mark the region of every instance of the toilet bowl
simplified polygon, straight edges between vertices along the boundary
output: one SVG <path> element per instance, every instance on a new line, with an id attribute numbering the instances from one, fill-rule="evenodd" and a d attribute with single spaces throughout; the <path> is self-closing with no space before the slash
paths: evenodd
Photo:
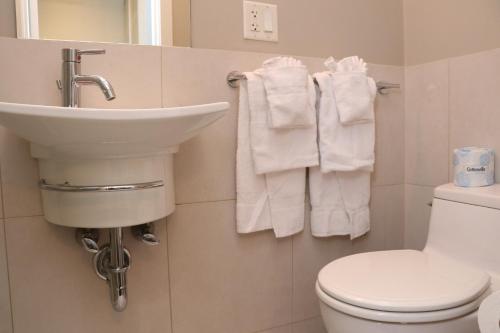
<path id="1" fill-rule="evenodd" d="M 477 321 L 477 310 L 483 299 L 498 289 L 497 277 L 500 272 L 500 215 L 500 185 L 482 188 L 460 188 L 448 183 L 435 189 L 434 199 L 427 242 L 424 251 L 400 250 L 363 253 L 338 259 L 325 266 L 318 275 L 316 291 L 320 301 L 321 314 L 328 333 L 479 333 Z"/>

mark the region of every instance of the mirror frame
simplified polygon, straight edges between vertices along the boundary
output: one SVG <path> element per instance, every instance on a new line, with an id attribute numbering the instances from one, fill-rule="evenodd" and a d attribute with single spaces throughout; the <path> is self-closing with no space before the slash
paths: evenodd
<path id="1" fill-rule="evenodd" d="M 155 14 L 149 23 L 152 34 L 151 35 L 151 43 L 142 43 L 139 40 L 139 44 L 155 45 L 159 46 L 164 45 L 172 45 L 173 39 L 172 34 L 173 30 L 172 25 L 173 12 L 172 7 L 172 0 L 151 0 L 151 12 Z M 23 39 L 39 39 L 38 5 L 38 0 L 15 0 L 16 12 L 17 37 Z M 162 31 L 162 21 L 166 25 Z"/>

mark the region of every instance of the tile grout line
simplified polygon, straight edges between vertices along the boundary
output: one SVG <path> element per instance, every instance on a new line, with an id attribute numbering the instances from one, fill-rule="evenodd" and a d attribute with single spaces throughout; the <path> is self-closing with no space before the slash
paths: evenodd
<path id="1" fill-rule="evenodd" d="M 294 288 L 294 250 L 293 252 L 294 247 L 294 243 L 295 235 L 292 235 L 291 240 L 291 289 L 291 295 L 290 314 L 290 318 L 291 322 L 293 322 L 294 314 L 294 301 L 295 297 Z M 303 222 L 306 223 L 306 221 Z"/>
<path id="2" fill-rule="evenodd" d="M 271 330 L 282 328 L 284 328 L 288 326 L 290 326 L 291 329 L 293 329 L 293 325 L 301 323 L 318 318 L 322 320 L 322 319 L 321 315 L 317 315 L 315 316 L 309 317 L 296 321 L 292 321 L 286 324 L 275 326 L 269 327 L 262 330 L 257 331 L 251 333 L 262 333 L 267 332 Z"/>
<path id="3" fill-rule="evenodd" d="M 407 137 L 407 104 L 408 92 L 406 62 L 406 52 L 407 51 L 403 50 L 404 54 L 404 59 L 405 65 L 402 70 L 403 76 L 403 84 L 404 82 L 403 91 L 403 99 L 402 103 L 403 109 L 403 168 L 403 185 L 402 183 L 403 191 L 403 214 L 401 224 L 402 222 L 402 235 L 401 233 L 402 241 L 402 249 L 406 248 L 405 239 L 407 225 L 406 220 L 406 215 L 407 205 L 406 198 L 407 194 L 406 187 L 407 189 L 406 174 L 407 174 L 406 169 Z M 403 26 L 404 31 L 407 26 Z M 402 12 L 405 12 L 404 7 Z"/>
<path id="4" fill-rule="evenodd" d="M 3 168 L 1 162 L 0 164 L 0 182 L 1 186 L 0 187 L 0 191 L 2 207 L 1 212 L 2 212 L 2 216 L 5 220 L 6 215 L 5 210 L 6 205 L 5 204 L 5 200 L 3 178 Z"/>
<path id="5" fill-rule="evenodd" d="M 213 200 L 201 201 L 185 202 L 177 203 L 174 205 L 179 206 L 190 205 L 197 204 L 212 203 L 223 202 L 236 201 L 236 198 L 232 198 L 228 199 L 223 199 Z"/>
<path id="6" fill-rule="evenodd" d="M 173 324 L 172 295 L 171 280 L 171 270 L 169 253 L 170 253 L 169 245 L 168 228 L 168 215 L 165 219 L 166 226 L 165 227 L 166 241 L 167 255 L 168 283 L 169 299 L 169 303 L 170 323 L 171 333 L 175 332 L 174 331 Z"/>
<path id="7" fill-rule="evenodd" d="M 165 107 L 166 103 L 164 90 L 165 86 L 164 79 L 165 79 L 167 74 L 166 71 L 166 66 L 164 66 L 164 56 L 165 48 L 162 46 L 160 49 L 160 91 L 161 107 Z"/>
<path id="8" fill-rule="evenodd" d="M 176 206 L 180 206 L 196 204 L 212 203 L 223 202 L 236 201 L 236 197 L 232 197 L 234 198 L 216 199 L 212 200 L 194 201 L 176 202 L 175 204 Z M 382 184 L 378 184 L 372 185 L 372 188 L 381 187 L 391 187 L 396 186 L 405 185 L 404 181 L 399 183 Z M 431 186 L 435 186 L 433 185 L 428 185 Z"/>
<path id="9" fill-rule="evenodd" d="M 2 219 L 7 220 L 18 219 L 23 218 L 27 218 L 42 217 L 46 223 L 52 223 L 46 220 L 45 221 L 45 216 L 42 214 L 38 214 L 36 215 L 29 215 L 23 216 L 25 215 L 17 216 L 13 216 L 5 217 Z"/>
<path id="10" fill-rule="evenodd" d="M 8 251 L 7 246 L 6 216 L 5 211 L 5 199 L 3 181 L 3 169 L 0 163 L 0 191 L 2 207 L 1 211 L 2 213 L 2 224 L 4 236 L 5 261 L 6 263 L 7 282 L 9 290 L 9 298 L 11 325 L 12 333 L 14 332 L 14 321 L 13 304 L 12 287 L 11 283 L 12 283 L 10 274 L 9 263 Z"/>
<path id="11" fill-rule="evenodd" d="M 434 188 L 443 184 L 435 185 L 427 185 L 412 183 L 408 182 L 410 183 L 403 184 L 405 185 L 409 185 L 422 187 L 433 188 Z"/>
<path id="12" fill-rule="evenodd" d="M 11 279 L 9 267 L 9 263 L 7 245 L 7 240 L 6 223 L 4 219 L 3 221 L 4 241 L 5 256 L 7 275 L 7 281 L 9 289 L 9 296 L 10 310 L 11 324 L 12 332 L 14 332 L 14 323 L 13 304 L 11 280 Z"/>
<path id="13" fill-rule="evenodd" d="M 451 140 L 451 108 L 450 110 L 451 101 L 450 90 L 451 92 L 450 85 L 451 81 L 450 78 L 451 60 L 449 57 L 447 60 L 447 116 L 448 120 L 447 129 L 448 132 L 447 139 L 448 156 L 447 161 L 447 180 L 450 181 L 451 173 L 450 175 L 450 170 L 451 164 L 450 166 Z"/>

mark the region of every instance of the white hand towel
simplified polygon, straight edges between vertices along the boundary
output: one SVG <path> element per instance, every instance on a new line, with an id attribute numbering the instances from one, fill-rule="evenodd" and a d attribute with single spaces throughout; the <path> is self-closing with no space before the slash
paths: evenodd
<path id="1" fill-rule="evenodd" d="M 353 171 L 358 170 L 369 171 L 373 171 L 374 158 L 375 130 L 375 122 L 352 125 L 344 125 L 340 123 L 339 115 L 333 89 L 333 82 L 331 72 L 316 73 L 314 76 L 318 83 L 321 94 L 318 113 L 318 124 L 320 159 L 321 171 L 326 173 L 332 171 Z"/>
<path id="2" fill-rule="evenodd" d="M 325 64 L 332 72 L 332 81 L 340 122 L 345 125 L 374 122 L 374 102 L 376 94 L 376 84 L 374 80 L 366 75 L 367 69 L 366 63 L 361 59 L 357 57 L 348 57 L 336 63 L 332 57 L 328 59 Z"/>
<path id="3" fill-rule="evenodd" d="M 261 174 L 307 167 L 312 166 L 317 166 L 319 163 L 319 157 L 317 145 L 317 129 L 315 124 L 309 127 L 282 129 L 275 129 L 268 127 L 267 120 L 267 115 L 269 111 L 269 106 L 266 99 L 266 94 L 262 80 L 259 75 L 250 72 L 245 74 L 247 78 L 246 86 L 248 90 L 248 96 L 250 112 L 250 137 L 255 174 Z M 311 104 L 314 105 L 315 97 L 315 92 L 313 86 L 310 95 Z"/>
<path id="4" fill-rule="evenodd" d="M 311 93 L 314 89 L 312 80 L 308 73 L 307 68 L 298 60 L 288 57 L 275 57 L 264 62 L 262 69 L 256 72 L 262 77 L 269 106 L 268 114 L 268 126 L 272 128 L 288 128 L 309 127 L 315 125 L 315 112 L 314 105 L 311 101 Z"/>
<path id="5" fill-rule="evenodd" d="M 337 235 L 350 235 L 351 239 L 361 236 L 370 230 L 370 213 L 369 209 L 370 193 L 370 173 L 363 171 L 335 172 L 322 173 L 320 168 L 309 168 L 309 182 L 311 206 L 311 228 L 313 236 L 318 237 L 325 237 Z"/>
<path id="6" fill-rule="evenodd" d="M 247 86 L 243 81 L 240 88 L 240 94 L 238 124 L 237 161 L 236 171 L 237 175 L 237 189 L 236 216 L 238 233 L 247 233 L 270 229 L 274 230 L 276 237 L 284 237 L 292 235 L 303 230 L 304 222 L 305 178 L 305 168 L 291 170 L 261 175 L 257 175 L 254 169 L 251 147 L 250 132 L 250 115 Z"/>

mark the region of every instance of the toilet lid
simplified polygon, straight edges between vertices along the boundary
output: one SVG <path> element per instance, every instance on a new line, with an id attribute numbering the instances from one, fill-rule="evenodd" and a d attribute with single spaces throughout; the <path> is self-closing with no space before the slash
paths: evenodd
<path id="1" fill-rule="evenodd" d="M 319 287 L 328 295 L 338 300 L 360 307 L 377 310 L 401 312 L 410 312 L 433 311 L 447 309 L 468 303 L 479 297 L 489 286 L 490 277 L 487 273 L 480 271 L 438 254 L 409 250 L 399 250 L 364 253 L 353 255 L 336 260 L 324 267 L 320 272 L 318 278 Z"/>

